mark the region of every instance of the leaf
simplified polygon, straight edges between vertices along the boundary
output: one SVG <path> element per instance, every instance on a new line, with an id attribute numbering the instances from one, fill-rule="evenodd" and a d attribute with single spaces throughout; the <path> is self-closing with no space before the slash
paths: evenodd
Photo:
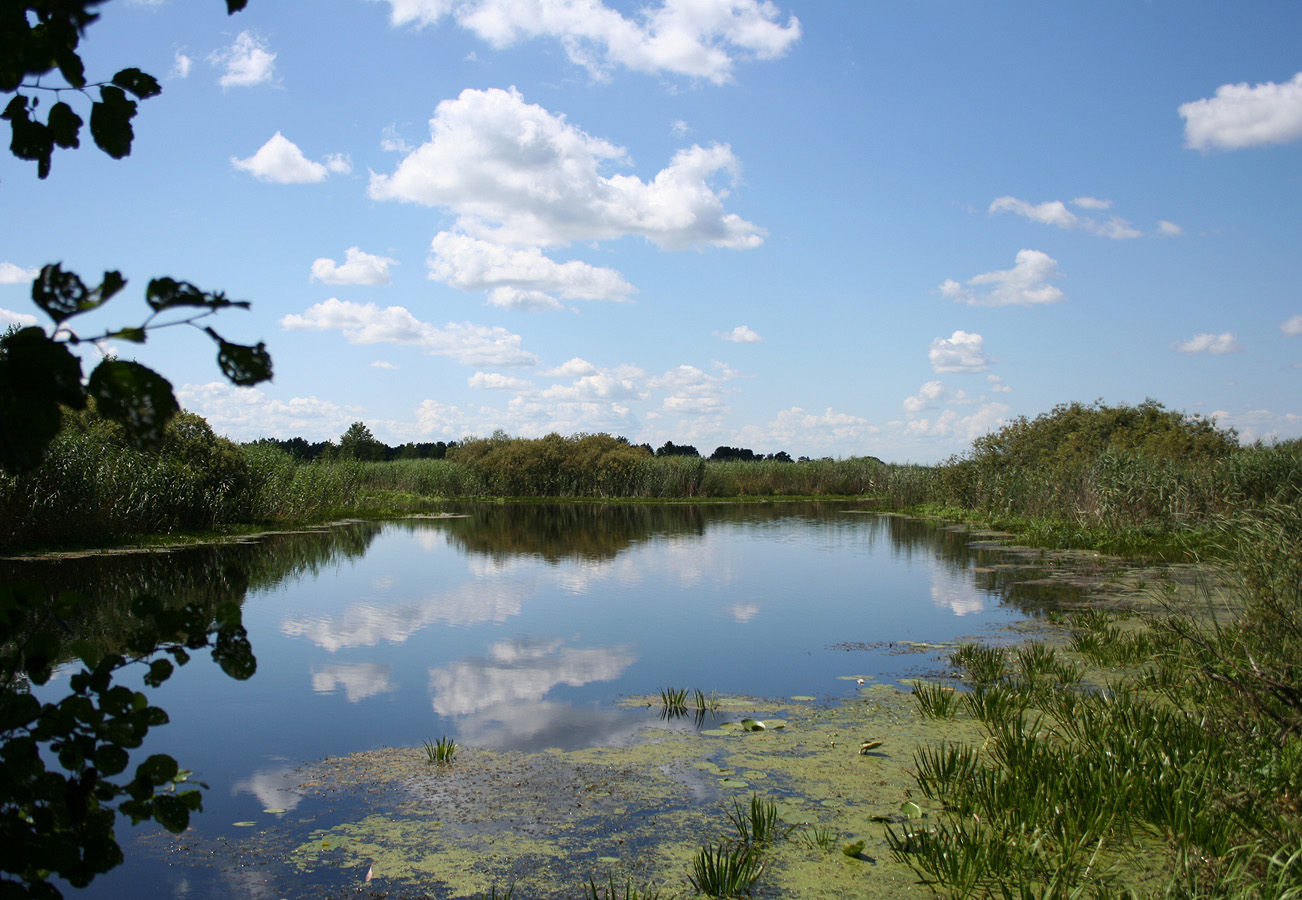
<path id="1" fill-rule="evenodd" d="M 243 10 L 247 4 L 247 0 L 227 0 L 228 15 Z"/>
<path id="2" fill-rule="evenodd" d="M 136 778 L 141 782 L 157 786 L 169 783 L 176 777 L 179 771 L 179 767 L 174 758 L 165 754 L 153 754 L 138 766 L 136 772 Z"/>
<path id="3" fill-rule="evenodd" d="M 72 109 L 67 103 L 59 102 L 52 107 L 48 117 L 48 127 L 54 141 L 57 145 L 66 149 L 79 147 L 79 133 L 84 121 Z"/>
<path id="4" fill-rule="evenodd" d="M 96 309 L 117 294 L 127 283 L 118 271 L 105 271 L 102 283 L 94 289 L 88 289 L 76 273 L 63 271 L 60 264 L 50 264 L 43 267 L 32 285 L 32 301 L 45 311 L 57 325 L 74 315 Z"/>
<path id="5" fill-rule="evenodd" d="M 38 161 L 38 177 L 43 179 L 48 175 L 50 168 L 50 160 L 54 145 L 54 135 L 46 125 L 32 119 L 27 109 L 27 98 L 17 94 L 6 107 L 2 117 L 9 120 L 11 124 L 11 140 L 10 149 L 13 155 L 21 159 Z"/>
<path id="6" fill-rule="evenodd" d="M 268 380 L 272 377 L 272 360 L 262 341 L 255 346 L 247 346 L 230 343 L 221 338 L 211 329 L 206 329 L 219 345 L 218 364 L 229 381 L 238 386 L 248 386 Z"/>
<path id="7" fill-rule="evenodd" d="M 137 103 L 127 99 L 122 89 L 111 85 L 106 85 L 100 88 L 101 101 L 93 103 L 90 121 L 92 135 L 97 145 L 112 158 L 120 159 L 130 154 L 134 134 L 130 121 L 136 115 Z"/>
<path id="8" fill-rule="evenodd" d="M 190 809 L 187 804 L 179 797 L 167 795 L 161 795 L 154 798 L 153 805 L 154 819 L 171 833 L 182 833 L 188 826 Z"/>
<path id="9" fill-rule="evenodd" d="M 122 425 L 126 431 L 127 440 L 135 449 L 148 450 L 157 448 L 161 443 L 167 423 L 179 410 L 170 382 L 149 368 L 134 362 L 106 359 L 99 364 L 92 373 L 87 385 L 88 393 L 96 399 L 98 411 L 107 418 Z"/>
<path id="10" fill-rule="evenodd" d="M 205 292 L 189 282 L 179 281 L 166 276 L 151 280 L 146 290 L 146 300 L 154 310 L 159 311 L 179 306 L 204 308 L 214 310 L 231 307 L 249 308 L 250 304 L 246 301 L 231 301 L 222 292 L 212 293 Z"/>
<path id="11" fill-rule="evenodd" d="M 128 91 L 140 99 L 146 99 L 161 94 L 161 87 L 157 79 L 135 67 L 121 70 L 114 75 L 112 79 L 113 84 Z"/>
<path id="12" fill-rule="evenodd" d="M 0 338 L 0 467 L 16 472 L 30 470 L 39 464 L 49 443 L 57 433 L 62 421 L 61 405 L 77 409 L 86 407 L 86 396 L 82 387 L 80 362 L 64 345 L 49 338 L 39 327 L 29 327 Z"/>

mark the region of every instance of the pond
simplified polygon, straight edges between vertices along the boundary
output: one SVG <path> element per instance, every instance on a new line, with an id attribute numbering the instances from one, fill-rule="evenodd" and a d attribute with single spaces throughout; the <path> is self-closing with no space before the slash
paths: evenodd
<path id="1" fill-rule="evenodd" d="M 209 787 L 188 848 L 206 848 L 189 855 L 143 829 L 119 828 L 129 862 L 76 896 L 228 896 L 230 864 L 211 849 L 244 837 L 255 822 L 307 822 L 323 812 L 298 789 L 306 762 L 386 747 L 414 747 L 446 735 L 465 747 L 505 751 L 570 750 L 628 743 L 651 715 L 620 700 L 675 687 L 754 697 L 844 698 L 858 691 L 858 679 L 887 684 L 936 667 L 940 652 L 905 652 L 965 637 L 992 640 L 1001 628 L 1034 612 L 1035 598 L 1020 599 L 991 564 L 999 552 L 933 523 L 857 511 L 847 504 L 790 503 L 733 505 L 449 505 L 444 514 L 398 521 L 355 523 L 190 550 L 1 564 L 0 577 L 25 576 L 111 598 L 151 592 L 165 597 L 238 600 L 259 664 L 250 681 L 234 682 L 204 658 L 181 669 L 154 695 L 172 721 L 153 733 L 144 752 L 169 752 Z M 66 689 L 66 671 L 48 689 Z"/>

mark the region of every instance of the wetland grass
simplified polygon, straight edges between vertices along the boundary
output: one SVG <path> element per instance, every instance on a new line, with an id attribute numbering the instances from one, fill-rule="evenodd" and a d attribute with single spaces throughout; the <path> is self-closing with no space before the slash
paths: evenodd
<path id="1" fill-rule="evenodd" d="M 692 859 L 692 870 L 687 878 L 698 893 L 717 898 L 728 898 L 751 894 L 755 884 L 764 871 L 765 865 L 758 850 L 749 845 L 724 842 L 703 847 Z"/>
<path id="2" fill-rule="evenodd" d="M 784 823 L 780 818 L 778 808 L 774 801 L 752 794 L 748 805 L 743 806 L 739 800 L 733 800 L 733 810 L 727 814 L 737 832 L 740 843 L 758 849 L 770 845 L 790 834 L 795 826 Z"/>
<path id="3" fill-rule="evenodd" d="M 662 894 L 660 889 L 649 885 L 639 888 L 631 879 L 627 879 L 622 887 L 616 884 L 613 875 L 608 874 L 606 884 L 601 887 L 593 877 L 589 877 L 584 892 L 584 900 L 661 900 Z"/>
<path id="4" fill-rule="evenodd" d="M 926 717 L 934 719 L 954 719 L 960 707 L 960 696 L 953 686 L 931 681 L 918 681 L 913 684 L 912 695 L 915 705 L 920 713 Z"/>
<path id="5" fill-rule="evenodd" d="M 429 765 L 446 765 L 452 763 L 458 751 L 458 746 L 453 739 L 444 736 L 435 741 L 426 738 L 422 744 Z"/>

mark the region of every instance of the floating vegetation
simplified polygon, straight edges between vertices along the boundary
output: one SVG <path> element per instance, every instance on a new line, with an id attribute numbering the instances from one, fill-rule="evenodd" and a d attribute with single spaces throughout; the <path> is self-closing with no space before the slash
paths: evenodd
<path id="1" fill-rule="evenodd" d="M 631 879 L 626 879 L 622 889 L 616 884 L 613 875 L 608 874 L 606 886 L 599 886 L 595 879 L 590 877 L 585 887 L 584 900 L 660 900 L 662 895 L 660 889 L 651 886 L 637 887 Z"/>
<path id="2" fill-rule="evenodd" d="M 839 836 L 833 829 L 820 825 L 814 825 L 803 830 L 802 836 L 806 844 L 812 848 L 825 852 L 830 852 L 835 846 Z"/>
<path id="3" fill-rule="evenodd" d="M 457 753 L 458 747 L 453 739 L 444 736 L 435 741 L 427 739 L 422 742 L 429 765 L 442 765 L 451 764 Z"/>

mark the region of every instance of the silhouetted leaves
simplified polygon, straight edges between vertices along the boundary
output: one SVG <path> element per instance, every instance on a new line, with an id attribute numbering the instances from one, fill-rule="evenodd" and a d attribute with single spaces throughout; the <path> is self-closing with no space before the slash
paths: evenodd
<path id="1" fill-rule="evenodd" d="M 214 311 L 228 307 L 248 309 L 250 305 L 247 301 L 230 301 L 222 292 L 211 293 L 203 291 L 191 283 L 177 280 L 169 277 L 162 277 L 151 280 L 146 291 L 146 301 L 156 312 L 178 307 L 192 307 L 203 308 Z"/>
<path id="2" fill-rule="evenodd" d="M 107 358 L 92 371 L 86 390 L 95 400 L 100 414 L 120 424 L 125 428 L 128 441 L 135 449 L 146 450 L 156 448 L 161 442 L 166 424 L 179 410 L 170 382 L 152 370 L 138 363 Z"/>
<path id="3" fill-rule="evenodd" d="M 84 408 L 86 400 L 82 387 L 80 363 L 62 343 L 52 340 L 38 327 L 27 327 L 0 339 L 0 466 L 13 471 L 26 471 L 38 465 L 50 440 L 58 433 L 62 420 L 60 404 L 74 408 Z"/>
<path id="4" fill-rule="evenodd" d="M 122 89 L 108 84 L 100 88 L 101 100 L 92 105 L 90 124 L 92 136 L 99 147 L 112 158 L 119 159 L 130 154 L 134 133 L 130 120 L 136 115 L 137 103 L 127 99 Z"/>
<path id="5" fill-rule="evenodd" d="M 97 308 L 117 294 L 127 283 L 117 271 L 106 272 L 100 286 L 88 289 L 76 273 L 63 271 L 60 264 L 51 264 L 43 267 L 32 288 L 32 300 L 47 313 L 57 324 L 61 324 L 71 316 Z"/>
<path id="6" fill-rule="evenodd" d="M 219 346 L 218 363 L 227 379 L 237 386 L 248 386 L 268 380 L 272 377 L 272 360 L 262 341 L 254 346 L 237 345 L 226 341 L 210 329 L 206 329 Z"/>

